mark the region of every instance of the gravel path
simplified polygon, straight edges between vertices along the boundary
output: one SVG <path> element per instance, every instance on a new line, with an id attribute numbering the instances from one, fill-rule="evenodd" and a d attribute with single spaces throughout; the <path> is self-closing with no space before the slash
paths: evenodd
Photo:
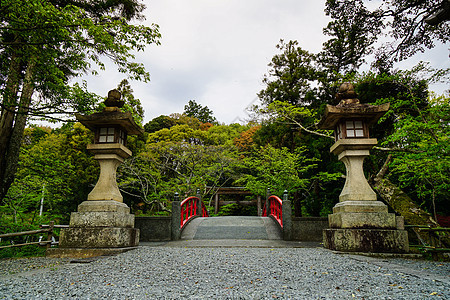
<path id="1" fill-rule="evenodd" d="M 142 246 L 135 250 L 115 256 L 100 258 L 89 263 L 70 263 L 66 260 L 41 258 L 0 261 L 0 299 L 195 299 L 271 299 L 275 298 L 310 299 L 450 299 L 450 263 L 443 263 L 418 260 L 369 258 L 361 256 L 338 254 L 319 248 L 191 248 Z"/>

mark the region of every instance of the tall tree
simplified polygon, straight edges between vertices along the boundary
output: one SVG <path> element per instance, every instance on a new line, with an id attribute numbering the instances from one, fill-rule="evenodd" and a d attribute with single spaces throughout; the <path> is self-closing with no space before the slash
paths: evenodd
<path id="1" fill-rule="evenodd" d="M 189 100 L 188 104 L 184 106 L 184 114 L 190 117 L 196 118 L 202 122 L 205 123 L 213 123 L 217 121 L 213 114 L 212 110 L 210 110 L 207 106 L 203 106 L 199 104 L 194 100 Z"/>
<path id="2" fill-rule="evenodd" d="M 152 133 L 160 130 L 166 128 L 168 129 L 176 124 L 175 120 L 168 116 L 162 115 L 159 116 L 153 119 L 144 125 L 145 132 Z"/>
<path id="3" fill-rule="evenodd" d="M 323 44 L 323 50 L 319 55 L 319 60 L 323 68 L 325 68 L 329 75 L 343 74 L 356 71 L 364 61 L 365 57 L 369 54 L 372 49 L 372 45 L 381 31 L 381 23 L 379 19 L 375 18 L 370 13 L 364 6 L 362 0 L 344 1 L 338 1 L 330 0 L 326 2 L 325 14 L 332 18 L 323 32 L 331 38 Z"/>
<path id="4" fill-rule="evenodd" d="M 137 124 L 142 125 L 143 120 L 144 116 L 144 110 L 140 100 L 134 97 L 134 92 L 128 80 L 124 78 L 119 84 L 117 88 L 121 94 L 122 98 L 125 102 L 123 109 L 124 110 L 132 113 L 134 119 Z"/>
<path id="5" fill-rule="evenodd" d="M 133 61 L 133 50 L 143 50 L 146 44 L 158 43 L 159 34 L 157 25 L 150 27 L 128 24 L 133 19 L 142 18 L 141 12 L 144 8 L 137 0 L 93 1 L 47 0 L 3 0 L 1 5 L 0 24 L 0 89 L 1 112 L 0 121 L 0 200 L 3 198 L 12 182 L 17 168 L 19 150 L 26 122 L 30 116 L 35 116 L 55 119 L 70 111 L 82 111 L 93 107 L 92 99 L 99 97 L 91 97 L 77 85 L 70 87 L 68 83 L 69 79 L 91 70 L 95 73 L 95 69 L 90 68 L 92 63 L 104 70 L 105 66 L 101 60 L 102 56 L 108 57 L 117 65 L 120 72 L 128 73 L 133 79 L 148 80 L 150 75 L 144 70 L 143 65 Z"/>
<path id="6" fill-rule="evenodd" d="M 305 150 L 304 148 L 298 148 L 292 153 L 286 148 L 277 149 L 269 145 L 265 147 L 255 148 L 253 155 L 245 157 L 243 161 L 244 174 L 237 182 L 245 184 L 246 188 L 256 194 L 260 195 L 264 195 L 269 187 L 273 193 L 280 195 L 286 190 L 291 193 L 295 192 L 301 189 L 306 189 L 309 184 L 309 179 L 305 175 L 309 169 L 315 169 L 314 160 L 308 159 L 302 154 Z"/>
<path id="7" fill-rule="evenodd" d="M 380 48 L 378 56 L 385 57 L 394 61 L 403 60 L 417 53 L 433 48 L 436 42 L 447 43 L 450 39 L 450 5 L 448 0 L 383 0 L 374 5 L 372 1 L 368 0 L 361 1 L 347 0 L 327 0 L 327 7 L 334 7 L 336 11 L 340 11 L 335 15 L 331 15 L 336 21 L 343 24 L 353 12 L 345 10 L 356 2 L 361 5 L 361 9 L 356 11 L 358 15 L 357 19 L 365 19 L 369 24 L 373 23 L 380 28 L 373 27 L 375 30 L 382 29 L 386 34 L 391 39 Z M 372 37 L 372 28 L 366 27 L 368 37 Z M 383 35 L 377 35 L 373 42 L 377 40 Z"/>
<path id="8" fill-rule="evenodd" d="M 275 100 L 286 102 L 294 105 L 298 104 L 303 105 L 310 105 L 315 99 L 316 90 L 312 87 L 312 83 L 318 79 L 318 74 L 315 65 L 315 56 L 307 51 L 298 46 L 298 41 L 293 41 L 285 42 L 284 40 L 280 40 L 279 44 L 275 47 L 283 53 L 274 56 L 269 64 L 270 68 L 268 74 L 264 75 L 263 82 L 267 87 L 259 92 L 258 96 L 264 104 L 269 104 Z"/>

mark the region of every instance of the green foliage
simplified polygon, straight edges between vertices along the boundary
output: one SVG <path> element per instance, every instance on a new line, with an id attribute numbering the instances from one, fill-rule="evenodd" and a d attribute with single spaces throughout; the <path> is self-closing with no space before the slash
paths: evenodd
<path id="1" fill-rule="evenodd" d="M 184 142 L 192 144 L 201 144 L 206 134 L 205 132 L 199 129 L 195 129 L 186 124 L 181 125 L 176 125 L 169 128 L 165 128 L 156 132 L 150 134 L 149 133 L 147 143 L 169 142 Z"/>
<path id="2" fill-rule="evenodd" d="M 218 212 L 217 216 L 256 216 L 257 214 L 257 208 L 254 206 L 243 206 L 236 203 L 231 203 L 233 204 L 229 204 L 221 206 L 219 211 Z"/>
<path id="3" fill-rule="evenodd" d="M 448 80 L 448 70 L 433 70 L 426 65 L 422 63 L 407 71 L 398 70 L 388 73 L 375 73 L 369 72 L 360 74 L 354 78 L 357 84 L 356 88 L 360 96 L 361 101 L 378 104 L 390 102 L 390 109 L 372 132 L 372 136 L 380 139 L 384 148 L 392 149 L 392 161 L 390 165 L 389 179 L 401 188 L 419 205 L 431 212 L 449 213 L 446 203 L 448 197 L 449 183 L 448 179 L 450 172 L 448 161 L 448 138 L 449 134 L 448 123 L 449 110 L 448 97 L 443 96 L 429 95 L 428 83 L 438 80 L 443 81 Z M 387 153 L 380 153 L 368 161 L 373 165 L 371 173 L 375 174 L 387 158 Z"/>
<path id="4" fill-rule="evenodd" d="M 145 131 L 149 133 L 153 133 L 162 129 L 166 128 L 168 129 L 176 124 L 175 120 L 167 116 L 163 115 L 160 116 L 155 118 L 144 125 L 144 127 Z"/>
<path id="5" fill-rule="evenodd" d="M 319 54 L 308 53 L 295 41 L 281 42 L 276 46 L 280 51 L 271 61 L 263 82 L 267 86 L 258 95 L 263 104 L 255 109 L 261 121 L 247 124 L 218 125 L 210 109 L 190 100 L 183 113 L 157 117 L 143 126 L 146 132 L 143 137 L 128 137 L 128 146 L 135 154 L 119 167 L 117 178 L 124 200 L 137 215 L 169 215 L 174 192 L 184 197 L 194 195 L 199 188 L 204 197 L 210 188 L 241 185 L 258 195 L 264 196 L 268 187 L 279 196 L 286 190 L 292 195 L 296 215 L 328 215 L 337 201 L 344 182 L 341 176 L 345 167 L 328 151 L 333 142 L 330 131 L 318 131 L 315 126 L 322 116 L 325 104 L 332 103 L 337 86 L 343 81 L 353 81 L 362 103 L 391 103 L 391 108 L 370 133 L 383 143 L 364 164 L 368 179 L 376 174 L 387 158 L 387 149 L 393 155 L 388 176 L 391 181 L 402 188 L 419 204 L 428 209 L 447 214 L 450 185 L 449 144 L 449 97 L 429 95 L 428 84 L 437 80 L 448 82 L 448 70 L 430 70 L 424 63 L 408 71 L 391 70 L 391 57 L 403 58 L 424 47 L 430 47 L 433 39 L 448 40 L 448 23 L 432 28 L 425 28 L 423 32 L 433 32 L 433 37 L 408 35 L 392 53 L 384 53 L 376 63 L 377 72 L 357 73 L 377 38 L 388 15 L 392 13 L 393 23 L 388 25 L 406 34 L 411 12 L 421 12 L 435 6 L 438 1 L 411 2 L 402 10 L 403 1 L 392 1 L 392 9 L 369 10 L 364 1 L 330 0 L 326 2 L 326 12 L 332 19 L 323 31 L 331 37 Z M 140 17 L 143 6 L 134 0 L 77 3 L 56 6 L 52 1 L 27 1 L 8 0 L 1 3 L 0 89 L 2 105 L 11 109 L 2 111 L 2 122 L 18 123 L 27 113 L 40 117 L 52 118 L 53 114 L 74 111 L 92 112 L 101 98 L 87 91 L 86 83 L 68 86 L 69 79 L 88 71 L 96 72 L 90 64 L 105 69 L 101 57 L 105 55 L 111 58 L 122 72 L 128 73 L 132 79 L 148 80 L 149 76 L 142 65 L 134 62 L 133 51 L 141 51 L 148 43 L 158 43 L 159 34 L 157 25 L 150 27 L 129 24 L 129 20 Z M 20 160 L 16 177 L 5 197 L 0 201 L 0 231 L 33 229 L 51 219 L 67 224 L 69 215 L 87 196 L 98 177 L 98 165 L 85 148 L 92 139 L 92 134 L 80 124 L 66 124 L 55 130 L 43 127 L 27 128 L 19 139 L 4 139 L 15 130 L 14 126 L 1 133 L 0 158 L 7 157 L 4 145 L 21 140 Z M 135 99 L 129 81 L 123 80 L 118 87 L 126 101 L 125 110 L 132 112 L 137 124 L 142 122 L 143 110 L 139 99 Z M 256 215 L 255 208 L 230 204 L 222 207 L 218 215 Z M 23 114 L 11 115 L 19 107 L 31 107 Z M 38 215 L 41 198 L 45 200 L 43 216 Z M 25 248 L 14 255 L 23 255 L 30 251 Z M 33 91 L 41 98 L 32 100 Z M 29 102 L 23 101 L 27 93 Z"/>
<path id="6" fill-rule="evenodd" d="M 411 107 L 417 111 L 417 115 L 403 115 L 395 124 L 395 132 L 387 138 L 385 144 L 392 144 L 400 148 L 407 150 L 409 152 L 399 152 L 394 154 L 391 166 L 391 175 L 401 187 L 408 191 L 421 201 L 429 211 L 440 212 L 446 214 L 450 212 L 448 208 L 447 202 L 450 196 L 450 135 L 449 122 L 450 111 L 449 98 L 441 96 L 436 98 L 431 98 L 429 106 L 421 110 L 416 106 Z"/>
<path id="7" fill-rule="evenodd" d="M 5 248 L 0 250 L 0 259 L 4 258 L 21 257 L 26 257 L 45 256 L 46 250 L 46 249 L 47 248 L 36 245 L 24 245 L 26 246 L 15 247 Z M 9 245 L 8 242 L 0 242 L 0 246 L 5 246 Z"/>
<path id="8" fill-rule="evenodd" d="M 236 139 L 240 136 L 242 132 L 249 129 L 249 126 L 239 124 L 235 123 L 236 124 L 224 125 L 216 125 L 210 128 L 205 134 L 204 143 L 208 145 L 224 145 L 222 146 L 233 148 L 234 143 Z"/>
<path id="9" fill-rule="evenodd" d="M 205 187 L 210 186 L 214 187 L 230 180 L 237 158 L 232 140 L 239 134 L 243 127 L 236 124 L 232 126 L 213 126 L 207 131 L 200 130 L 195 122 L 191 123 L 192 117 L 185 119 L 188 124 L 176 125 L 153 132 L 148 135 L 146 147 L 136 156 L 125 161 L 119 169 L 118 176 L 119 186 L 127 201 L 137 210 L 147 213 L 152 214 L 169 210 L 171 200 L 176 191 L 183 197 L 194 195 L 199 188 L 205 194 Z"/>
<path id="10" fill-rule="evenodd" d="M 258 94 L 258 96 L 264 104 L 269 104 L 277 100 L 295 105 L 298 104 L 307 105 L 312 103 L 315 99 L 315 90 L 312 86 L 312 82 L 318 79 L 318 72 L 314 65 L 315 56 L 298 46 L 298 41 L 290 41 L 287 43 L 280 39 L 280 43 L 276 46 L 282 53 L 274 56 L 269 64 L 270 69 L 268 74 L 264 76 L 263 82 L 267 87 Z"/>
<path id="11" fill-rule="evenodd" d="M 0 206 L 0 234 L 21 232 L 40 229 L 38 225 L 47 224 L 51 221 L 60 222 L 58 216 L 54 215 L 45 214 L 42 216 L 37 216 L 36 213 L 24 213 L 20 215 L 20 218 L 16 218 L 11 214 L 10 207 L 6 206 Z M 5 248 L 0 250 L 0 258 L 40 256 L 45 255 L 45 247 L 34 245 Z M 7 246 L 13 244 L 19 244 L 38 241 L 41 236 L 43 240 L 47 240 L 47 233 L 40 234 L 28 235 L 23 236 L 4 238 L 0 241 L 0 246 Z M 55 232 L 57 236 L 59 232 Z"/>
<path id="12" fill-rule="evenodd" d="M 244 157 L 242 161 L 244 173 L 237 183 L 245 184 L 245 188 L 257 195 L 264 195 L 269 187 L 274 194 L 282 194 L 285 189 L 291 193 L 300 189 L 305 189 L 309 183 L 309 179 L 302 176 L 308 171 L 316 167 L 314 159 L 308 159 L 303 155 L 306 149 L 297 148 L 293 154 L 286 148 L 277 149 L 269 145 L 258 149 L 250 156 Z"/>
<path id="13" fill-rule="evenodd" d="M 169 116 L 175 123 L 175 125 L 187 125 L 191 128 L 195 130 L 200 129 L 202 122 L 196 118 L 194 117 L 190 117 L 184 114 L 174 113 Z"/>
<path id="14" fill-rule="evenodd" d="M 0 99 L 2 108 L 0 119 L 0 201 L 4 198 L 13 182 L 17 167 L 23 133 L 27 121 L 30 116 L 52 120 L 59 120 L 74 112 L 93 110 L 97 97 L 86 91 L 86 85 L 69 84 L 70 79 L 88 72 L 97 73 L 97 68 L 104 70 L 105 65 L 101 58 L 109 58 L 117 67 L 120 72 L 128 74 L 131 79 L 149 81 L 149 75 L 142 64 L 135 62 L 135 52 L 144 50 L 147 44 L 158 44 L 160 36 L 157 25 L 145 26 L 133 24 L 131 20 L 143 18 L 141 13 L 145 6 L 134 0 L 122 0 L 101 2 L 95 1 L 69 1 L 31 0 L 27 1 L 5 0 L 1 2 L 0 23 Z"/>
<path id="15" fill-rule="evenodd" d="M 202 122 L 203 123 L 213 123 L 217 122 L 216 118 L 213 116 L 213 112 L 207 106 L 203 106 L 199 104 L 194 100 L 189 100 L 188 104 L 184 106 L 184 114 L 189 117 L 196 118 Z"/>
<path id="16" fill-rule="evenodd" d="M 388 36 L 387 41 L 377 50 L 378 56 L 393 61 L 403 60 L 417 53 L 434 47 L 436 42 L 445 43 L 449 41 L 449 25 L 445 18 L 448 19 L 448 4 L 440 0 L 429 0 L 425 1 L 407 0 L 382 0 L 372 4 L 372 1 L 336 0 L 328 0 L 326 3 L 326 11 L 334 20 L 329 24 L 339 24 L 348 28 L 346 34 L 351 33 L 354 25 L 360 29 L 353 33 L 364 37 L 364 32 L 366 36 L 366 41 L 369 45 L 379 41 L 381 36 Z M 447 12 L 440 14 L 441 18 L 437 20 L 431 25 L 427 19 L 445 7 Z M 381 28 L 386 35 L 379 34 Z M 353 25 L 350 28 L 346 24 Z M 360 48 L 364 49 L 364 45 Z"/>
<path id="17" fill-rule="evenodd" d="M 372 45 L 381 31 L 381 24 L 380 20 L 371 16 L 369 12 L 364 6 L 362 0 L 344 1 L 328 0 L 326 3 L 325 13 L 332 18 L 324 30 L 324 34 L 332 37 L 323 44 L 323 50 L 319 55 L 319 62 L 326 68 L 328 76 L 335 80 L 337 74 L 344 74 L 348 72 L 354 72 L 358 70 L 365 58 L 372 50 Z"/>
<path id="18" fill-rule="evenodd" d="M 121 93 L 122 97 L 121 99 L 125 101 L 125 103 L 122 109 L 123 111 L 130 112 L 132 115 L 134 120 L 137 124 L 142 126 L 142 124 L 144 117 L 144 111 L 140 100 L 135 98 L 133 94 L 133 91 L 130 84 L 127 79 L 123 79 L 119 84 L 117 88 L 120 93 Z"/>
<path id="19" fill-rule="evenodd" d="M 136 1 L 114 1 L 103 7 L 92 3 L 57 5 L 51 1 L 31 0 L 24 5 L 23 1 L 9 0 L 2 2 L 2 34 L 4 38 L 2 44 L 5 48 L 13 51 L 2 51 L 2 55 L 10 55 L 14 52 L 25 59 L 32 57 L 37 58 L 38 77 L 37 88 L 48 95 L 50 91 L 62 90 L 67 82 L 68 77 L 80 74 L 91 68 L 90 60 L 104 70 L 105 66 L 100 59 L 101 55 L 108 55 L 118 67 L 120 72 L 129 73 L 133 79 L 150 79 L 142 65 L 133 61 L 134 56 L 130 51 L 140 51 L 144 49 L 145 45 L 158 42 L 159 35 L 157 26 L 148 27 L 129 24 L 129 20 L 139 16 L 139 12 L 143 9 L 142 5 L 137 5 Z M 135 3 L 134 10 L 124 10 L 124 2 Z M 14 48 L 14 42 L 21 44 L 22 48 Z M 46 47 L 49 43 L 53 47 Z"/>
<path id="20" fill-rule="evenodd" d="M 86 198 L 89 191 L 89 185 L 96 182 L 98 171 L 98 166 L 86 149 L 87 144 L 92 140 L 92 133 L 80 124 L 75 124 L 46 134 L 33 144 L 22 147 L 19 167 L 15 180 L 2 203 L 8 207 L 15 216 L 39 210 L 39 203 L 44 197 L 44 212 L 48 211 L 55 215 L 65 215 L 64 219 L 68 222 L 69 213 L 75 210 L 77 205 Z M 34 128 L 29 134 L 33 137 L 33 131 L 41 132 L 43 130 Z"/>

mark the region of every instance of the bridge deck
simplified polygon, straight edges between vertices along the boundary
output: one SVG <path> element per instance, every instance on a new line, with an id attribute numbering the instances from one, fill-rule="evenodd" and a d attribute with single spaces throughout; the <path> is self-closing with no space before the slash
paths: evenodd
<path id="1" fill-rule="evenodd" d="M 235 216 L 227 216 L 225 217 L 219 217 L 197 218 L 191 221 L 184 229 L 181 236 L 181 240 L 225 240 L 229 239 L 238 240 L 282 240 L 282 232 L 276 223 L 271 219 L 267 217 Z"/>

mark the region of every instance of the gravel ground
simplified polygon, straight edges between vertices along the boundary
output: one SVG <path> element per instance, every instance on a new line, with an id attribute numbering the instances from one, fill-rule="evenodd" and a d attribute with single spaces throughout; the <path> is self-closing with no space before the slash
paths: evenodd
<path id="1" fill-rule="evenodd" d="M 0 299 L 203 299 L 271 299 L 275 298 L 306 299 L 450 299 L 450 263 L 431 262 L 420 260 L 409 260 L 396 258 L 382 259 L 351 255 L 338 254 L 319 248 L 187 248 L 142 246 L 135 250 L 115 256 L 101 258 L 89 263 L 71 263 L 67 260 L 42 258 L 7 260 L 0 261 Z"/>

